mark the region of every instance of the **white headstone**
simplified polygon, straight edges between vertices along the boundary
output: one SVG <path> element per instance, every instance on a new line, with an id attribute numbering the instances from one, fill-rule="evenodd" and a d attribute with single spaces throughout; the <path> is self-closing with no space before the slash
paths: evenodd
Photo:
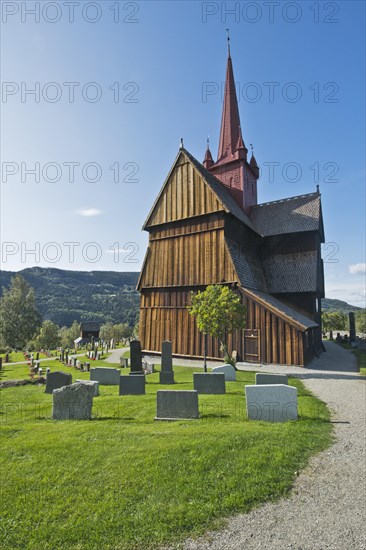
<path id="1" fill-rule="evenodd" d="M 212 374 L 223 373 L 225 374 L 225 381 L 236 381 L 236 373 L 235 369 L 232 365 L 228 364 L 223 364 L 225 365 L 214 367 L 212 369 Z"/>
<path id="2" fill-rule="evenodd" d="M 284 422 L 290 420 L 297 420 L 298 416 L 298 408 L 297 389 L 291 386 L 280 384 L 270 384 L 266 385 L 245 385 L 247 416 L 249 420 L 258 420 L 272 422 Z"/>

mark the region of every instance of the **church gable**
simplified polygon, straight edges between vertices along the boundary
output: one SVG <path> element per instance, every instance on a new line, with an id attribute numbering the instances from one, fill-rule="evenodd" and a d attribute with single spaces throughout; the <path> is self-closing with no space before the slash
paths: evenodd
<path id="1" fill-rule="evenodd" d="M 212 213 L 225 210 L 221 202 L 202 176 L 197 171 L 188 157 L 181 150 L 151 210 L 143 228 L 146 229 L 158 225 Z"/>

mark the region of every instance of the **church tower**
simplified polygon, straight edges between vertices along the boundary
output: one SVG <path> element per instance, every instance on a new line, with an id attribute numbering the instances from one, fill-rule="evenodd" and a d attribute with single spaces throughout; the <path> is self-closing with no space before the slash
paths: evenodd
<path id="1" fill-rule="evenodd" d="M 204 166 L 218 179 L 228 188 L 231 194 L 240 207 L 249 214 L 252 206 L 257 205 L 257 181 L 259 177 L 259 169 L 253 153 L 249 163 L 247 159 L 248 151 L 245 145 L 241 129 L 237 97 L 231 56 L 230 51 L 230 43 L 228 38 L 228 55 L 224 98 L 218 154 L 217 161 L 213 163 L 211 153 L 208 146 L 204 162 Z"/>

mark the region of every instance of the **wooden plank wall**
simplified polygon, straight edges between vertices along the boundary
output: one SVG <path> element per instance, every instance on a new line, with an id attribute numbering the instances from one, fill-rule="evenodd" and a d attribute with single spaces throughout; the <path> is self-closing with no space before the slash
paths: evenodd
<path id="1" fill-rule="evenodd" d="M 186 307 L 190 302 L 190 290 L 180 291 L 169 289 L 144 289 L 141 298 L 140 323 L 140 338 L 144 351 L 160 352 L 162 341 L 166 339 L 172 341 L 173 353 L 184 356 L 203 356 L 203 338 L 196 326 L 195 320 L 190 316 Z M 260 329 L 260 362 L 287 365 L 297 365 L 302 366 L 312 359 L 316 351 L 316 339 L 314 329 L 307 330 L 308 336 L 304 339 L 304 334 L 254 300 L 246 299 L 247 311 L 247 329 Z M 237 349 L 239 360 L 244 356 L 244 338 L 243 331 L 237 331 L 228 338 L 229 350 Z M 218 343 L 215 339 L 208 338 L 207 353 L 209 357 L 222 358 Z"/>
<path id="2" fill-rule="evenodd" d="M 175 167 L 156 205 L 147 222 L 147 227 L 158 225 L 191 217 L 199 216 L 223 210 L 223 208 L 216 196 L 189 162 L 182 157 L 182 162 Z"/>
<path id="3" fill-rule="evenodd" d="M 223 220 L 221 216 L 215 215 L 203 220 L 177 226 L 171 225 L 149 235 L 149 255 L 143 271 L 140 283 L 140 288 L 159 288 L 204 285 L 226 282 L 234 282 L 237 278 L 232 261 L 225 244 Z"/>

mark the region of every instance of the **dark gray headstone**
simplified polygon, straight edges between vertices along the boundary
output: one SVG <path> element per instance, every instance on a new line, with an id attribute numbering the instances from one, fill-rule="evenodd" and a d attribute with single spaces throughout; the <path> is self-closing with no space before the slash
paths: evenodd
<path id="1" fill-rule="evenodd" d="M 212 373 L 193 373 L 194 389 L 200 394 L 226 394 L 225 373 L 210 374 Z"/>
<path id="2" fill-rule="evenodd" d="M 37 352 L 36 355 L 36 359 L 38 362 L 39 358 L 39 352 Z"/>
<path id="3" fill-rule="evenodd" d="M 141 395 L 145 394 L 145 375 L 132 375 L 126 376 L 122 375 L 120 376 L 119 391 L 119 395 Z"/>
<path id="4" fill-rule="evenodd" d="M 9 363 L 9 353 L 6 353 L 5 358 L 5 363 Z"/>
<path id="5" fill-rule="evenodd" d="M 174 384 L 174 372 L 172 371 L 161 371 L 159 374 L 159 383 L 162 384 Z"/>
<path id="6" fill-rule="evenodd" d="M 170 341 L 163 341 L 162 348 L 161 371 L 159 375 L 159 380 L 160 384 L 174 384 L 174 375 L 172 361 L 172 345 Z"/>
<path id="7" fill-rule="evenodd" d="M 134 340 L 130 342 L 130 356 L 131 368 L 131 372 L 135 372 L 142 371 L 142 356 L 141 345 L 140 341 L 136 340 Z"/>
<path id="8" fill-rule="evenodd" d="M 179 419 L 196 419 L 199 417 L 198 406 L 198 392 L 194 390 L 180 390 L 176 391 L 172 390 L 157 390 L 157 414 L 156 419 L 166 420 Z"/>
<path id="9" fill-rule="evenodd" d="M 99 381 L 100 385 L 118 385 L 120 376 L 120 370 L 118 369 L 106 367 L 94 367 L 96 368 L 91 368 L 90 373 L 90 380 Z"/>
<path id="10" fill-rule="evenodd" d="M 288 385 L 288 379 L 286 374 L 280 374 L 260 373 L 256 373 L 256 385 L 281 384 Z"/>
<path id="11" fill-rule="evenodd" d="M 2 357 L 0 357 L 0 371 L 2 368 Z"/>
<path id="12" fill-rule="evenodd" d="M 172 343 L 169 341 L 164 341 L 162 344 L 162 354 L 161 371 L 172 371 L 173 366 L 172 365 Z"/>
<path id="13" fill-rule="evenodd" d="M 52 418 L 55 420 L 87 420 L 91 419 L 93 400 L 95 389 L 92 384 L 80 383 L 75 383 L 53 391 L 53 399 Z"/>
<path id="14" fill-rule="evenodd" d="M 355 316 L 354 312 L 349 312 L 349 320 L 350 332 L 350 336 L 349 340 L 351 343 L 356 341 L 356 335 L 355 320 Z"/>
<path id="15" fill-rule="evenodd" d="M 72 384 L 72 375 L 65 373 L 61 371 L 57 371 L 53 372 L 49 372 L 47 376 L 45 393 L 52 394 L 53 390 Z"/>

